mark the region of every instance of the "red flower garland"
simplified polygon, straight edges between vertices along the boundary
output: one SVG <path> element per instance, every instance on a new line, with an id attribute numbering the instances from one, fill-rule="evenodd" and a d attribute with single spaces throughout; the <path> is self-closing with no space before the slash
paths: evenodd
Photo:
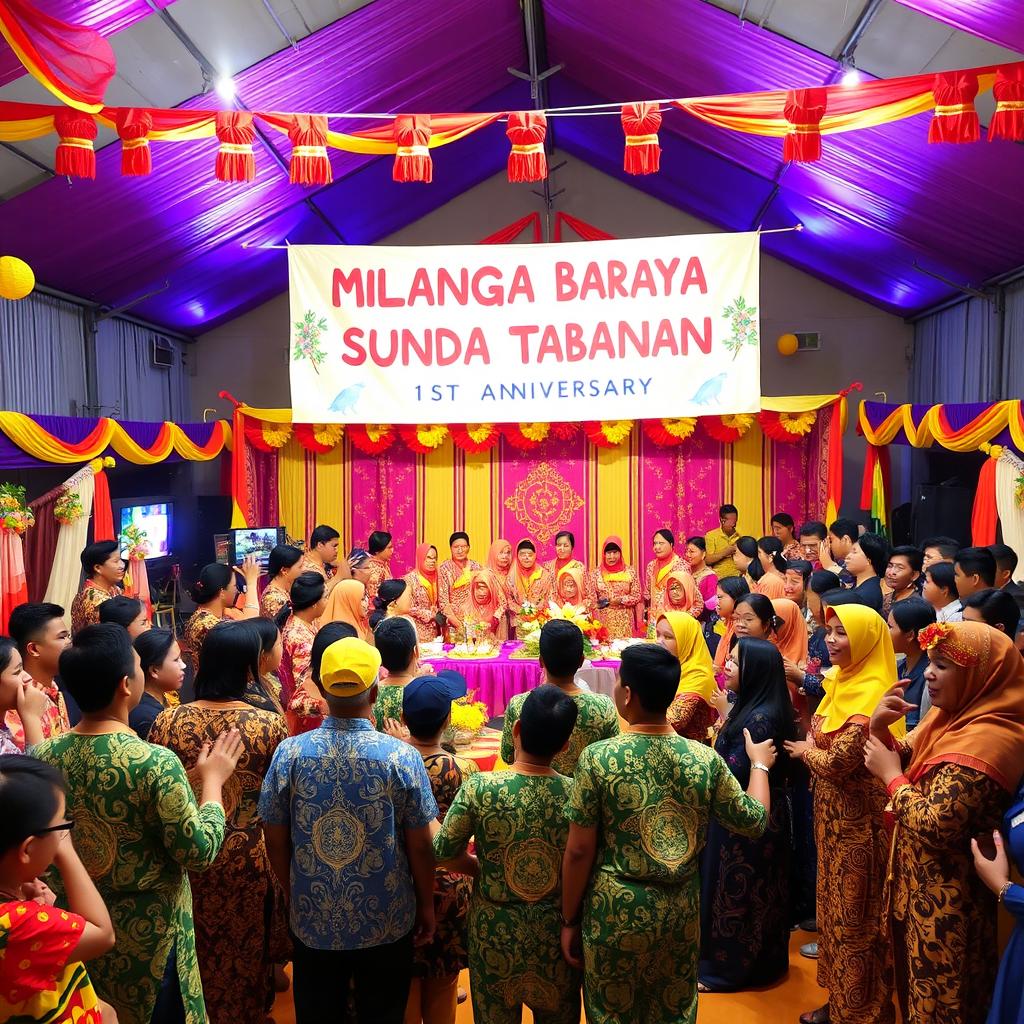
<path id="1" fill-rule="evenodd" d="M 666 419 L 642 420 L 642 428 L 647 437 L 656 444 L 663 447 L 671 447 L 681 445 L 693 435 L 693 429 L 685 436 L 679 436 L 669 431 L 665 425 Z"/>
<path id="2" fill-rule="evenodd" d="M 776 411 L 762 410 L 758 415 L 758 420 L 763 434 L 776 442 L 789 443 L 796 443 L 807 435 L 807 431 L 793 431 L 787 428 L 783 413 Z"/>
<path id="3" fill-rule="evenodd" d="M 453 444 L 462 451 L 470 453 L 480 453 L 494 448 L 499 442 L 501 435 L 501 429 L 495 424 L 457 424 L 450 427 Z M 478 440 L 471 436 L 470 430 L 479 435 L 486 428 L 486 435 Z"/>
<path id="4" fill-rule="evenodd" d="M 617 448 L 628 439 L 629 434 L 628 430 L 622 438 L 616 441 L 606 433 L 606 421 L 588 421 L 583 424 L 584 432 L 589 441 L 597 447 L 610 448 Z"/>
<path id="5" fill-rule="evenodd" d="M 708 416 L 699 418 L 700 424 L 709 437 L 721 443 L 734 443 L 745 435 L 749 427 L 741 428 L 728 425 L 722 416 Z"/>
<path id="6" fill-rule="evenodd" d="M 572 422 L 551 423 L 550 435 L 556 439 L 564 441 L 570 440 L 575 437 L 580 428 L 580 424 Z"/>
<path id="7" fill-rule="evenodd" d="M 526 451 L 537 448 L 548 435 L 549 431 L 545 433 L 545 437 L 540 439 L 534 439 L 529 437 L 524 434 L 521 428 L 521 424 L 515 423 L 503 425 L 501 429 L 507 441 L 516 448 Z"/>
<path id="8" fill-rule="evenodd" d="M 314 432 L 314 424 L 296 424 L 294 427 L 294 434 L 297 440 L 303 448 L 317 454 L 325 454 L 333 449 L 334 445 L 323 444 L 316 440 Z"/>
<path id="9" fill-rule="evenodd" d="M 448 428 L 438 425 L 415 424 L 398 426 L 398 431 L 403 441 L 410 450 L 417 454 L 425 455 L 437 450 L 438 445 L 433 446 L 423 443 L 420 437 L 421 429 L 435 431 L 439 429 L 443 431 L 442 442 L 448 433 Z"/>
<path id="10" fill-rule="evenodd" d="M 255 449 L 261 452 L 267 453 L 276 450 L 265 441 L 263 434 L 263 421 L 246 416 L 244 419 L 244 424 L 245 442 Z"/>
<path id="11" fill-rule="evenodd" d="M 347 431 L 352 444 L 358 449 L 366 454 L 373 455 L 379 454 L 386 450 L 394 443 L 396 435 L 393 427 L 385 424 L 353 424 L 347 426 Z M 376 439 L 368 433 L 368 427 L 374 428 Z M 379 435 L 376 431 L 382 431 Z"/>

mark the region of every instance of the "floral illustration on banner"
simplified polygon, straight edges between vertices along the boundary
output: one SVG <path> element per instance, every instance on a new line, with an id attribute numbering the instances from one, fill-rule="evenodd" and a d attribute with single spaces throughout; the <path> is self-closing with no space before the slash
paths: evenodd
<path id="1" fill-rule="evenodd" d="M 560 530 L 567 526 L 575 512 L 582 508 L 584 503 L 582 497 L 576 494 L 569 482 L 548 462 L 540 462 L 526 477 L 517 484 L 513 493 L 505 501 L 505 507 L 512 511 L 517 521 L 527 530 L 528 534 L 546 543 Z"/>
<path id="2" fill-rule="evenodd" d="M 33 512 L 26 502 L 26 487 L 3 482 L 0 486 L 0 529 L 9 530 L 19 535 L 35 524 L 35 517 Z"/>
<path id="3" fill-rule="evenodd" d="M 307 310 L 301 321 L 296 321 L 294 326 L 296 330 L 295 341 L 292 357 L 293 361 L 308 360 L 317 374 L 326 356 L 320 344 L 321 335 L 328 330 L 327 319 L 321 316 L 318 320 L 315 311 Z"/>
<path id="4" fill-rule="evenodd" d="M 731 335 L 724 340 L 725 347 L 732 353 L 734 361 L 745 345 L 758 346 L 759 338 L 757 319 L 757 307 L 748 306 L 744 298 L 740 296 L 723 310 L 723 316 L 728 317 L 730 322 Z"/>
<path id="5" fill-rule="evenodd" d="M 53 511 L 54 518 L 60 523 L 64 525 L 73 523 L 84 515 L 84 511 L 79 494 L 75 491 L 66 488 L 55 503 Z"/>

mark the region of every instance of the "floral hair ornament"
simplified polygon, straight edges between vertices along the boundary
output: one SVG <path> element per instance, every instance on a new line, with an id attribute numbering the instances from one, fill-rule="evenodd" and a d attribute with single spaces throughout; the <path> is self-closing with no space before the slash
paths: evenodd
<path id="1" fill-rule="evenodd" d="M 957 632 L 952 623 L 938 622 L 929 625 L 918 633 L 918 641 L 923 651 L 930 655 L 934 652 L 962 667 L 967 667 L 977 664 L 979 660 L 979 654 L 957 638 Z"/>

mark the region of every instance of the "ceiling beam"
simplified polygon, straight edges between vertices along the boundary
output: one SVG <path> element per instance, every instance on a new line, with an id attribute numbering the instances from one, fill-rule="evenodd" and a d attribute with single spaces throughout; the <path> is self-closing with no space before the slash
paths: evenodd
<path id="1" fill-rule="evenodd" d="M 845 38 L 833 51 L 830 56 L 841 64 L 851 59 L 857 46 L 886 0 L 867 0 L 853 26 Z"/>

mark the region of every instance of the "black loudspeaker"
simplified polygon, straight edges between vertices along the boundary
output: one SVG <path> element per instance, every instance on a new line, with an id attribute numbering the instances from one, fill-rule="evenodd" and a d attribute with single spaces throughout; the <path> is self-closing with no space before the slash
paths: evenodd
<path id="1" fill-rule="evenodd" d="M 964 547 L 971 543 L 971 521 L 974 496 L 974 490 L 968 487 L 956 485 L 919 484 L 915 488 L 913 506 L 913 535 L 918 546 L 927 538 L 935 536 L 948 536 L 954 538 Z"/>

